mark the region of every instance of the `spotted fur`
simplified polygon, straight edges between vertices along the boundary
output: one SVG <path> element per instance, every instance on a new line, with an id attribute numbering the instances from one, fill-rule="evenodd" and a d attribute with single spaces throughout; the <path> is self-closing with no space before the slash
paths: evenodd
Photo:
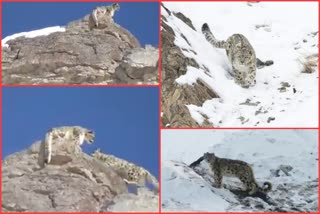
<path id="1" fill-rule="evenodd" d="M 91 155 L 98 160 L 102 161 L 102 162 L 111 167 L 122 177 L 127 184 L 134 184 L 141 187 L 142 186 L 146 186 L 147 182 L 151 184 L 157 192 L 158 190 L 158 180 L 148 171 L 142 167 L 138 166 L 123 159 L 115 157 L 115 156 L 107 154 L 101 152 L 99 148 L 91 154 Z"/>
<path id="2" fill-rule="evenodd" d="M 253 171 L 250 165 L 244 161 L 221 158 L 217 157 L 214 153 L 205 153 L 202 158 L 209 163 L 211 169 L 214 173 L 215 187 L 220 188 L 222 187 L 222 182 L 223 176 L 235 177 L 239 178 L 241 182 L 245 185 L 246 189 L 249 193 L 249 195 L 252 195 L 259 191 L 265 193 L 269 192 L 272 188 L 272 184 L 269 182 L 265 182 L 263 187 L 260 187 L 257 183 L 254 177 Z"/>
<path id="3" fill-rule="evenodd" d="M 45 144 L 45 148 L 44 152 L 46 153 L 46 157 L 45 161 L 48 165 L 51 162 L 53 147 L 58 147 L 62 144 L 65 144 L 70 145 L 66 148 L 71 148 L 72 152 L 76 153 L 77 154 L 81 152 L 81 148 L 80 146 L 85 142 L 89 143 L 89 144 L 93 143 L 95 136 L 94 132 L 93 131 L 86 128 L 84 128 L 80 126 L 63 126 L 61 127 L 51 128 L 46 134 L 44 144 Z"/>
<path id="4" fill-rule="evenodd" d="M 114 4 L 108 6 L 104 6 L 96 7 L 92 12 L 92 18 L 96 27 L 100 26 L 99 25 L 99 19 L 102 17 L 106 16 L 110 18 L 111 21 L 114 15 L 115 11 L 121 10 L 120 9 L 120 5 L 118 3 L 114 3 Z"/>
<path id="5" fill-rule="evenodd" d="M 254 49 L 248 40 L 244 35 L 240 34 L 234 34 L 225 41 L 222 40 L 220 41 L 217 40 L 212 33 L 207 23 L 202 25 L 202 31 L 204 35 L 208 42 L 210 42 L 213 46 L 217 48 L 221 48 L 225 49 L 229 60 L 232 66 L 234 77 L 235 82 L 241 86 L 245 88 L 255 85 L 256 81 L 256 63 L 257 61 Z"/>

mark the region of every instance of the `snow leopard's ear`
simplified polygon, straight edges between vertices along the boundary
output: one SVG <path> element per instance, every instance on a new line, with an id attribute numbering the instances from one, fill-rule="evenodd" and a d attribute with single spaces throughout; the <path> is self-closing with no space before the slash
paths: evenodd
<path id="1" fill-rule="evenodd" d="M 112 3 L 112 7 L 115 9 L 120 9 L 120 5 L 118 3 L 114 3 L 113 5 Z"/>
<path id="2" fill-rule="evenodd" d="M 206 161 L 208 158 L 209 153 L 207 152 L 203 154 L 203 157 Z"/>
<path id="3" fill-rule="evenodd" d="M 93 143 L 95 138 L 95 134 L 94 131 L 90 130 L 86 130 L 85 134 L 85 138 L 87 142 L 91 144 L 92 143 Z"/>

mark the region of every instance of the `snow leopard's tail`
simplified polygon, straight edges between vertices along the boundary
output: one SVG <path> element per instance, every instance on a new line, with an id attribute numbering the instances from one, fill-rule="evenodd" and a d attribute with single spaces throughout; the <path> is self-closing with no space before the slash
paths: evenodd
<path id="1" fill-rule="evenodd" d="M 211 43 L 214 47 L 219 48 L 225 48 L 225 41 L 219 41 L 215 38 L 210 29 L 207 23 L 204 23 L 202 26 L 202 32 L 204 35 L 207 41 Z"/>
<path id="2" fill-rule="evenodd" d="M 269 182 L 264 182 L 263 187 L 259 187 L 259 191 L 264 192 L 262 193 L 267 193 L 271 191 L 272 189 L 272 184 Z"/>
<path id="3" fill-rule="evenodd" d="M 154 192 L 158 192 L 159 190 L 159 183 L 157 179 L 149 172 L 148 173 L 146 177 L 147 182 L 151 184 L 153 187 Z"/>
<path id="4" fill-rule="evenodd" d="M 97 18 L 98 12 L 98 7 L 96 8 L 92 11 L 91 17 L 92 15 L 92 19 L 95 25 L 95 27 L 98 27 L 98 16 Z"/>

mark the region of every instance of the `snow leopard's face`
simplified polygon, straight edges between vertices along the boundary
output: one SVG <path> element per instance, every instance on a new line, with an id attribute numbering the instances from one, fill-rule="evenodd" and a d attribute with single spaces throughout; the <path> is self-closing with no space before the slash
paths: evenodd
<path id="1" fill-rule="evenodd" d="M 87 129 L 86 128 L 85 134 L 85 138 L 87 142 L 91 144 L 92 143 L 93 143 L 95 138 L 95 134 L 94 131 Z"/>
<path id="2" fill-rule="evenodd" d="M 252 66 L 255 62 L 253 62 L 253 54 L 251 50 L 247 50 L 247 48 L 238 48 L 240 49 L 236 49 L 234 55 L 233 64 L 240 70 L 247 69 Z"/>
<path id="3" fill-rule="evenodd" d="M 205 161 L 211 162 L 209 161 L 213 161 L 217 158 L 216 157 L 214 153 L 205 152 L 207 153 L 204 153 L 203 157 Z"/>

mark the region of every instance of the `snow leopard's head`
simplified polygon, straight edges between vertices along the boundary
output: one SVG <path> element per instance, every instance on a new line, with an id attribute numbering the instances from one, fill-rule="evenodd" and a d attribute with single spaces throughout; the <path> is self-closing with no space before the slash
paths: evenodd
<path id="1" fill-rule="evenodd" d="M 90 144 L 94 142 L 95 136 L 95 135 L 94 131 L 87 129 L 85 131 L 85 139 L 89 144 L 90 142 Z"/>
<path id="2" fill-rule="evenodd" d="M 210 162 L 215 161 L 216 157 L 214 153 L 211 153 L 207 152 L 205 153 L 204 153 L 203 157 L 205 161 Z"/>

